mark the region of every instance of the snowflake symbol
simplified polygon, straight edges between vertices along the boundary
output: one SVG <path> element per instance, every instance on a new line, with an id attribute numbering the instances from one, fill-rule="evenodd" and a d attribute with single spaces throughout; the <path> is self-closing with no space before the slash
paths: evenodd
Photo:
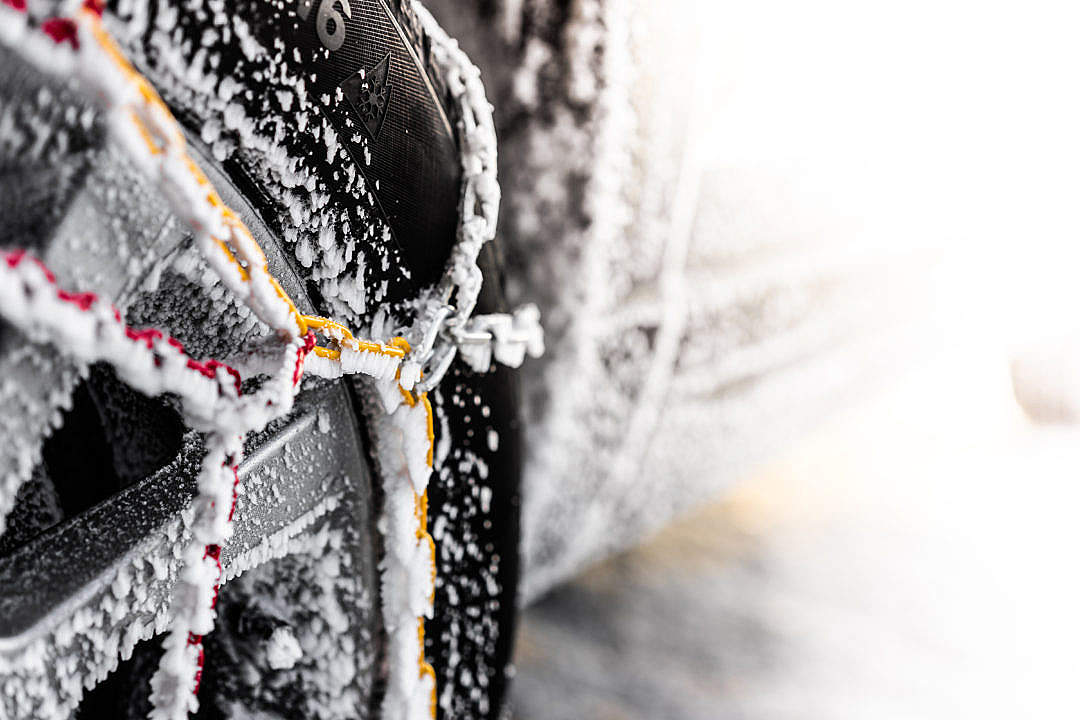
<path id="1" fill-rule="evenodd" d="M 370 71 L 359 71 L 345 80 L 341 86 L 348 101 L 360 117 L 363 126 L 372 140 L 377 139 L 388 109 L 391 87 L 388 81 L 390 57 L 389 53 Z"/>

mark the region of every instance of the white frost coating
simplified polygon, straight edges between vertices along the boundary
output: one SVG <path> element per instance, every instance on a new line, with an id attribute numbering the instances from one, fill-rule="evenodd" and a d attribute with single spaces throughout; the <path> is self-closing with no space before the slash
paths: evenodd
<path id="1" fill-rule="evenodd" d="M 116 64 L 92 12 L 77 12 L 78 50 L 57 44 L 39 46 L 44 35 L 23 33 L 30 60 L 47 72 L 68 71 L 97 95 L 109 112 L 111 131 L 143 174 L 155 179 L 176 213 L 196 231 L 198 246 L 228 288 L 251 307 L 261 320 L 291 340 L 284 344 L 284 360 L 269 382 L 252 396 L 240 397 L 238 375 L 233 398 L 225 400 L 232 379 L 222 368 L 211 365 L 204 370 L 216 380 L 205 377 L 198 366 L 192 367 L 180 350 L 160 334 L 135 336 L 120 322 L 119 313 L 92 298 L 84 303 L 61 297 L 43 267 L 18 255 L 7 255 L 0 310 L 6 319 L 34 339 L 49 340 L 84 362 L 103 361 L 112 364 L 121 380 L 150 396 L 172 391 L 182 399 L 187 423 L 208 433 L 206 454 L 198 480 L 198 494 L 193 505 L 192 538 L 181 552 L 184 566 L 173 593 L 174 616 L 159 667 L 151 681 L 152 719 L 179 720 L 198 709 L 197 687 L 202 637 L 213 629 L 215 597 L 220 579 L 220 548 L 229 535 L 236 467 L 242 452 L 242 436 L 290 410 L 306 349 L 298 338 L 304 331 L 291 304 L 285 301 L 266 269 L 262 252 L 245 228 L 217 201 L 207 183 L 185 157 L 183 135 L 162 105 L 139 101 L 139 81 Z M 342 364 L 364 371 L 370 353 L 341 353 Z M 246 279 L 217 238 L 227 237 L 248 270 Z M 25 14 L 5 12 L 11 22 L 25 25 Z M 381 375 L 391 371 L 390 362 L 376 363 Z"/>
<path id="2" fill-rule="evenodd" d="M 543 333 L 540 324 L 540 310 L 533 304 L 527 304 L 515 310 L 513 314 L 499 313 L 476 316 L 470 319 L 463 328 L 455 328 L 452 332 L 464 360 L 477 372 L 487 372 L 490 368 L 492 358 L 509 367 L 517 368 L 522 364 L 526 353 L 535 359 L 544 353 Z"/>
<path id="3" fill-rule="evenodd" d="M 86 93 L 94 97 L 107 109 L 111 133 L 142 174 L 156 181 L 175 213 L 196 232 L 197 244 L 219 277 L 238 298 L 248 303 L 257 316 L 270 327 L 290 335 L 301 335 L 301 329 L 276 290 L 261 250 L 243 226 L 227 213 L 219 200 L 211 201 L 208 183 L 186 158 L 186 142 L 182 133 L 162 104 L 144 101 L 139 91 L 140 84 L 115 63 L 108 41 L 100 35 L 100 23 L 91 11 L 76 11 L 70 16 L 78 29 L 78 48 L 52 41 L 41 32 L 27 32 L 26 14 L 3 8 L 3 24 L 24 27 L 22 31 L 9 30 L 1 40 L 11 37 L 18 41 L 14 45 L 29 61 L 45 72 L 74 79 Z M 240 268 L 219 245 L 226 238 L 247 267 L 247 278 L 242 277 Z"/>
<path id="4" fill-rule="evenodd" d="M 191 362 L 175 342 L 159 333 L 133 333 L 122 323 L 118 311 L 92 296 L 66 297 L 57 290 L 44 267 L 20 253 L 4 253 L 0 265 L 0 316 L 33 339 L 53 344 L 84 363 L 104 361 L 111 365 L 120 379 L 148 396 L 171 392 L 181 398 L 186 424 L 207 433 L 207 450 L 198 479 L 198 494 L 192 506 L 191 538 L 180 552 L 184 567 L 174 589 L 173 619 L 161 664 L 151 683 L 155 718 L 182 718 L 197 708 L 195 688 L 199 646 L 188 638 L 204 635 L 213 629 L 214 613 L 212 606 L 221 570 L 208 548 L 220 547 L 229 536 L 235 467 L 241 456 L 241 436 L 290 411 L 294 395 L 294 361 L 301 346 L 297 340 L 285 345 L 283 368 L 254 394 L 239 397 L 236 379 L 224 366 Z"/>
<path id="5" fill-rule="evenodd" d="M 12 717 L 66 718 L 73 712 L 83 689 L 99 682 L 117 667 L 118 660 L 129 660 L 136 644 L 164 631 L 168 622 L 167 609 L 160 601 L 183 568 L 175 548 L 190 538 L 190 513 L 183 513 L 154 536 L 149 547 L 137 548 L 121 559 L 112 579 L 106 578 L 95 594 L 90 596 L 76 611 L 63 618 L 51 631 L 36 636 L 11 659 L 8 653 L 0 651 L 0 678 L 33 677 L 39 685 L 26 693 L 10 693 L 5 699 L 11 702 Z M 324 556 L 326 548 L 335 546 L 335 532 L 329 532 L 324 521 L 321 530 L 313 532 L 311 527 L 338 507 L 341 496 L 328 496 L 309 511 L 272 535 L 262 538 L 261 543 L 233 558 L 225 579 L 231 580 L 251 569 L 287 555 L 310 554 L 316 557 Z M 342 693 L 332 677 L 326 677 L 329 694 L 336 697 Z M 46 687 L 50 673 L 54 678 L 54 687 Z M 51 665 L 53 673 L 46 672 L 43 665 Z M 331 717 L 330 712 L 312 715 Z"/>
<path id="6" fill-rule="evenodd" d="M 267 643 L 267 661 L 270 667 L 275 670 L 291 669 L 303 655 L 300 645 L 291 629 L 287 627 L 278 627 L 273 632 Z"/>
<path id="7" fill-rule="evenodd" d="M 26 346 L 4 357 L 0 365 L 0 406 L 10 410 L 0 417 L 0 482 L 0 534 L 4 533 L 6 515 L 12 510 L 19 488 L 31 477 L 34 467 L 41 461 L 41 441 L 62 421 L 59 410 L 71 408 L 71 391 L 85 368 L 72 367 L 57 358 L 42 356 L 35 347 Z M 51 377 L 51 383 L 40 382 L 43 377 Z M 22 411 L 13 412 L 16 407 Z"/>
<path id="8" fill-rule="evenodd" d="M 527 399 L 542 395 L 543 401 L 524 410 L 530 421 L 530 444 L 522 481 L 529 498 L 523 520 L 524 595 L 548 585 L 569 567 L 581 567 L 583 548 L 595 547 L 593 535 L 586 539 L 576 515 L 554 512 L 541 518 L 537 508 L 562 508 L 568 490 L 587 497 L 615 498 L 616 493 L 599 494 L 594 488 L 607 477 L 614 455 L 603 432 L 621 433 L 623 406 L 630 405 L 625 388 L 639 385 L 619 382 L 609 369 L 626 365 L 617 361 L 607 365 L 613 345 L 637 338 L 611 322 L 613 313 L 619 310 L 617 290 L 626 283 L 628 259 L 634 209 L 628 189 L 637 178 L 633 143 L 636 118 L 631 100 L 634 81 L 628 0 L 575 0 L 567 4 L 566 25 L 556 22 L 558 39 L 539 30 L 525 32 L 526 37 L 547 43 L 559 57 L 543 66 L 543 71 L 557 73 L 561 82 L 556 90 L 540 87 L 546 114 L 529 119 L 530 127 L 512 139 L 519 167 L 531 181 L 517 185 L 508 195 L 515 248 L 531 265 L 521 290 L 538 298 L 557 331 L 549 336 L 550 360 L 540 370 L 525 377 Z M 556 291 L 545 291 L 546 279 L 556 273 L 561 280 Z M 612 532 L 610 523 L 601 528 L 605 538 Z M 581 537 L 581 542 L 563 542 L 568 536 Z M 597 403 L 597 388 L 608 399 Z M 661 231 L 651 240 L 663 244 Z M 648 243 L 634 244 L 635 253 Z"/>
<path id="9" fill-rule="evenodd" d="M 428 437 L 428 413 L 424 404 L 417 402 L 412 406 L 402 403 L 391 413 L 390 417 L 394 425 L 401 432 L 402 452 L 411 487 L 418 496 L 425 492 L 432 468 L 428 465 L 428 451 L 431 443 Z"/>
<path id="10" fill-rule="evenodd" d="M 11 44 L 40 69 L 71 78 L 92 92 L 107 109 L 112 134 L 142 172 L 154 180 L 175 211 L 196 232 L 197 246 L 224 285 L 281 338 L 282 358 L 258 393 L 242 397 L 231 391 L 232 372 L 216 365 L 192 367 L 183 354 L 160 335 L 134 337 L 100 300 L 84 310 L 56 295 L 42 268 L 32 262 L 10 262 L 4 289 L 16 288 L 0 313 L 32 337 L 50 340 L 82 361 L 109 361 L 123 380 L 150 396 L 170 391 L 181 397 L 187 422 L 209 434 L 190 525 L 191 539 L 179 554 L 184 564 L 174 592 L 174 618 L 161 664 L 152 681 L 153 718 L 179 720 L 198 707 L 195 669 L 202 635 L 213 629 L 213 601 L 222 571 L 215 552 L 228 537 L 232 490 L 244 434 L 289 411 L 309 346 L 302 343 L 303 321 L 266 270 L 262 251 L 240 223 L 217 202 L 213 190 L 185 155 L 183 135 L 163 105 L 139 101 L 141 79 L 115 64 L 91 12 L 75 11 L 79 49 L 47 41 L 40 33 L 28 33 L 24 15 L 2 7 L 3 42 Z M 341 347 L 337 357 L 311 355 L 308 370 L 329 377 L 358 373 L 375 377 L 386 409 L 375 425 L 386 499 L 387 556 L 382 565 L 384 616 L 390 637 L 391 670 L 383 709 L 386 718 L 429 717 L 435 681 L 416 642 L 421 617 L 431 617 L 434 561 L 431 543 L 416 512 L 430 475 L 430 409 L 425 402 L 404 403 L 394 379 L 401 369 L 402 385 L 424 391 L 437 383 L 455 354 L 454 330 L 461 332 L 473 310 L 483 279 L 475 261 L 482 245 L 494 236 L 499 201 L 493 123 L 477 70 L 418 4 L 413 9 L 433 42 L 432 55 L 461 109 L 459 133 L 462 149 L 463 185 L 458 241 L 440 285 L 423 299 L 428 307 L 408 331 L 422 350 L 403 365 L 401 356 L 327 333 Z M 543 349 L 534 307 L 512 317 L 489 317 L 489 358 L 519 365 L 526 350 L 535 355 Z M 318 243 L 322 265 L 313 276 L 330 281 L 337 292 L 327 293 L 354 311 L 364 308 L 363 268 L 352 278 L 340 278 L 348 259 L 334 233 L 333 219 L 322 213 Z M 224 126 L 239 133 L 242 143 L 260 145 L 272 161 L 277 148 L 256 133 L 240 105 L 228 102 L 236 90 L 223 81 L 215 92 L 224 104 Z M 291 205 L 295 221 L 324 207 L 329 199 L 314 191 L 314 179 L 286 157 L 277 157 L 279 180 L 305 190 L 312 202 Z M 156 18 L 155 50 L 177 62 L 180 58 L 164 37 L 176 23 L 176 12 L 163 7 Z M 246 56 L 265 52 L 239 19 L 232 24 Z M 326 143 L 328 160 L 340 149 L 332 128 L 325 123 L 310 129 Z M 213 84 L 193 70 L 188 79 L 213 92 Z M 312 248 L 297 247 L 303 265 L 313 264 Z M 213 143 L 221 128 L 209 123 L 202 132 Z M 306 101 L 301 80 L 295 96 L 302 107 Z M 214 145 L 213 154 L 221 160 L 229 148 Z M 452 315 L 445 303 L 452 295 L 459 306 Z"/>
<path id="11" fill-rule="evenodd" d="M 393 379 L 400 364 L 400 359 L 392 356 L 361 349 L 353 349 L 342 343 L 340 359 L 335 360 L 312 354 L 305 360 L 304 369 L 314 375 L 325 378 L 338 378 L 346 375 L 363 374 L 379 380 Z"/>
<path id="12" fill-rule="evenodd" d="M 425 492 L 431 472 L 428 456 L 431 450 L 428 429 L 429 411 L 421 401 L 409 406 L 395 386 L 392 393 L 380 393 L 384 412 L 374 423 L 375 448 L 385 497 L 384 515 L 380 525 L 385 538 L 386 554 L 380 564 L 383 620 L 388 636 L 388 654 L 391 659 L 381 716 L 390 720 L 412 720 L 431 717 L 434 677 L 419 670 L 423 664 L 423 649 L 417 647 L 418 617 L 433 617 L 434 567 L 433 544 L 423 531 L 417 509 L 418 498 Z"/>
<path id="13" fill-rule="evenodd" d="M 452 251 L 449 265 L 434 294 L 427 298 L 430 315 L 437 315 L 446 328 L 449 342 L 436 344 L 420 358 L 429 371 L 418 387 L 426 391 L 439 383 L 458 348 L 465 349 L 458 338 L 472 314 L 483 280 L 477 261 L 482 245 L 494 238 L 501 194 L 496 175 L 497 152 L 493 116 L 478 69 L 419 2 L 414 1 L 411 7 L 431 41 L 431 57 L 441 72 L 451 94 L 460 107 L 458 127 L 462 156 L 462 195 L 457 243 Z M 535 325 L 528 348 L 530 353 L 543 351 L 538 311 L 534 308 L 527 313 L 535 313 Z M 457 303 L 456 311 L 451 317 L 440 313 L 452 295 Z M 517 356 L 517 350 L 509 351 L 508 345 L 501 354 L 511 359 Z"/>
<path id="14" fill-rule="evenodd" d="M 94 300 L 85 311 L 75 303 L 61 299 L 42 265 L 18 253 L 2 253 L 0 265 L 0 315 L 32 339 L 59 347 L 68 355 L 85 363 L 102 361 L 111 364 L 128 385 L 151 397 L 169 392 L 183 399 L 185 417 L 193 428 L 208 432 L 229 428 L 267 412 L 261 408 L 274 396 L 261 391 L 258 395 L 237 397 L 233 378 L 222 366 L 214 370 L 213 379 L 189 365 L 188 357 L 167 338 L 159 333 L 132 338 L 112 307 L 103 301 Z"/>
<path id="15" fill-rule="evenodd" d="M 215 615 L 214 603 L 221 573 L 220 559 L 210 555 L 209 548 L 216 545 L 219 554 L 221 545 L 229 536 L 235 466 L 242 452 L 240 435 L 214 434 L 208 435 L 206 452 L 198 480 L 198 494 L 193 504 L 196 518 L 192 526 L 192 539 L 182 553 L 183 568 L 173 592 L 174 617 L 163 645 L 164 651 L 157 670 L 151 680 L 152 719 L 183 718 L 198 709 L 196 668 L 200 668 L 201 637 L 213 630 Z"/>

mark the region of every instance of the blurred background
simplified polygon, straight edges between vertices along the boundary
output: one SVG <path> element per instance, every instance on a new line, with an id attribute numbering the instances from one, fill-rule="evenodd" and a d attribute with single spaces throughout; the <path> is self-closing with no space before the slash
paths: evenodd
<path id="1" fill-rule="evenodd" d="M 922 1 L 893 5 L 855 1 L 427 0 L 437 18 L 477 61 L 495 105 L 504 198 L 501 226 L 511 298 L 540 302 L 550 350 L 544 362 L 525 366 L 529 455 L 525 484 L 525 610 L 519 631 L 513 713 L 518 718 L 888 718 L 1078 716 L 1074 671 L 1080 594 L 1073 568 L 1080 454 L 1080 325 L 1078 319 L 1080 100 L 1075 88 L 1077 12 L 1073 3 Z"/>

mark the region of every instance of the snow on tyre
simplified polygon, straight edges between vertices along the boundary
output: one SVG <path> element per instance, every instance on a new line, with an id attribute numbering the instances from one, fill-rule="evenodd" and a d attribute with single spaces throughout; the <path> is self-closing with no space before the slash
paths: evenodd
<path id="1" fill-rule="evenodd" d="M 0 2 L 0 408 L 0 718 L 189 717 L 391 718 L 492 716 L 500 712 L 515 609 L 520 458 L 514 366 L 542 349 L 535 311 L 508 312 L 501 294 L 493 245 L 499 198 L 490 110 L 475 68 L 418 4 L 349 0 L 216 3 L 66 2 Z"/>

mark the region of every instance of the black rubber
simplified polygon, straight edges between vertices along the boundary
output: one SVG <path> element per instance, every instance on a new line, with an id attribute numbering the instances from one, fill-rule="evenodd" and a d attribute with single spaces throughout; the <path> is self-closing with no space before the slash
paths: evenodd
<path id="1" fill-rule="evenodd" d="M 408 4 L 377 0 L 298 0 L 280 12 L 267 2 L 232 2 L 231 11 L 249 20 L 254 34 L 271 48 L 277 38 L 303 53 L 303 71 L 314 78 L 315 94 L 335 96 L 339 87 L 344 99 L 336 99 L 323 108 L 374 193 L 381 215 L 388 223 L 412 275 L 412 292 L 436 281 L 441 274 L 456 235 L 460 176 L 460 164 L 450 119 L 444 108 L 442 85 L 429 61 L 425 39 L 409 34 L 415 27 L 405 9 Z M 334 26 L 334 17 L 320 23 L 319 11 L 330 7 L 336 18 L 344 18 L 345 31 L 341 46 L 332 53 L 319 39 L 320 24 Z M 365 147 L 355 140 L 358 126 L 371 154 L 370 165 L 364 161 Z M 305 20 L 296 10 L 307 2 L 311 7 Z M 345 7 L 350 8 L 350 17 L 343 16 Z"/>
<path id="2" fill-rule="evenodd" d="M 430 57 L 430 45 L 405 2 L 351 0 L 340 48 L 326 53 L 324 35 L 336 37 L 337 28 L 315 0 L 303 19 L 294 0 L 276 6 L 262 0 L 239 0 L 228 7 L 267 48 L 284 43 L 284 58 L 301 51 L 293 70 L 311 76 L 317 93 L 341 99 L 321 107 L 349 154 L 345 162 L 327 162 L 320 140 L 298 132 L 286 139 L 291 154 L 304 156 L 331 190 L 328 212 L 339 211 L 370 230 L 358 250 L 366 268 L 365 285 L 387 287 L 383 302 L 399 310 L 441 275 L 456 236 L 461 171 L 453 108 Z M 440 387 L 431 393 L 438 447 L 449 433 L 449 454 L 438 459 L 429 490 L 429 524 L 437 543 L 435 617 L 427 622 L 426 654 L 437 672 L 441 718 L 498 717 L 505 693 L 516 609 L 520 499 L 521 444 L 516 377 L 504 367 L 480 375 L 456 361 Z M 115 550 L 115 537 L 138 538 L 136 518 L 153 528 L 175 514 L 191 497 L 192 439 L 172 464 L 155 456 L 147 467 L 124 460 L 124 436 L 109 444 L 111 454 L 91 451 L 111 485 L 105 494 L 65 494 L 65 519 L 28 538 L 0 537 L 0 574 L 33 595 L 48 572 L 31 560 L 39 553 L 54 555 L 51 543 L 74 543 L 72 552 L 87 553 L 86 570 L 107 561 L 104 549 L 95 555 L 94 538 Z M 126 34 L 118 3 L 110 5 L 108 18 L 129 55 L 155 85 L 187 131 L 192 149 L 224 196 L 250 224 L 266 250 L 272 271 L 305 311 L 337 315 L 322 297 L 319 285 L 285 245 L 288 217 L 257 158 L 237 151 L 218 163 L 199 132 L 213 118 L 201 114 L 197 98 L 170 92 L 169 68 L 151 41 L 152 32 Z M 98 190 L 101 130 L 95 122 L 84 143 L 55 154 L 33 172 L 44 192 L 33 212 L 13 212 L 2 245 L 29 245 L 48 260 L 83 262 L 52 240 L 49 231 L 80 205 L 79 197 Z M 245 701 L 249 710 L 268 709 L 255 689 L 225 681 L 234 636 L 274 621 L 261 616 L 253 620 L 246 595 L 222 588 L 220 629 L 206 638 L 207 659 L 200 718 L 224 717 L 214 697 Z M 83 701 L 78 717 L 144 717 L 159 639 L 139 645 L 134 655 Z M 113 295 L 132 323 L 173 325 L 152 300 L 134 291 L 139 278 L 124 277 L 122 268 L 101 291 Z M 108 369 L 100 368 L 69 415 L 69 431 L 81 423 L 100 440 L 123 425 L 101 418 L 103 403 L 92 404 L 95 388 L 108 382 Z M 236 101 L 260 107 L 259 58 L 243 58 L 240 42 L 222 44 L 219 67 L 245 66 L 232 78 L 244 88 Z M 488 246 L 480 257 L 486 280 L 476 312 L 504 311 L 497 246 Z M 175 38 L 181 53 L 196 54 L 205 28 L 203 13 L 177 2 Z M 206 299 L 168 276 L 156 292 L 176 300 L 191 296 L 189 312 L 215 322 Z M 332 190 L 349 161 L 372 191 L 359 199 Z M 172 448 L 177 430 L 167 407 L 140 397 L 132 401 L 169 429 L 159 440 Z M 34 91 L 39 81 L 32 72 L 9 76 L 0 69 L 0 90 L 12 96 Z M 230 337 L 208 337 L 180 337 L 190 349 L 210 356 L 229 352 Z M 10 635 L 34 622 L 35 610 L 11 594 L 19 609 L 0 621 Z M 377 718 L 382 661 L 369 668 L 371 693 L 360 716 Z M 76 591 L 82 576 L 67 576 L 61 562 L 49 590 L 57 599 Z M 298 686 L 275 701 L 274 710 L 286 717 L 303 717 Z M 162 242 L 162 216 L 119 218 Z M 370 233 L 372 216 L 388 225 L 394 252 L 387 256 Z M 66 434 L 60 430 L 45 459 L 59 466 L 68 460 L 58 448 Z M 0 165 L 9 186 L 16 189 L 27 167 Z M 175 231 L 158 251 L 164 254 L 186 242 L 186 233 Z M 359 396 L 350 382 L 345 386 L 354 416 L 362 418 Z M 346 321 L 358 326 L 369 320 L 375 303 Z M 377 534 L 367 520 L 357 531 L 378 546 Z M 167 3 L 150 3 L 149 29 Z M 144 509 L 133 517 L 121 512 L 125 504 Z M 340 18 L 344 0 L 334 0 L 330 6 Z M 0 340 L 20 341 L 0 327 Z M 183 477 L 170 475 L 172 467 L 186 467 Z M 112 219 L 104 213 L 97 225 L 108 227 Z M 124 389 L 111 388 L 110 397 L 124 396 Z M 383 658 L 382 637 L 375 655 Z"/>

